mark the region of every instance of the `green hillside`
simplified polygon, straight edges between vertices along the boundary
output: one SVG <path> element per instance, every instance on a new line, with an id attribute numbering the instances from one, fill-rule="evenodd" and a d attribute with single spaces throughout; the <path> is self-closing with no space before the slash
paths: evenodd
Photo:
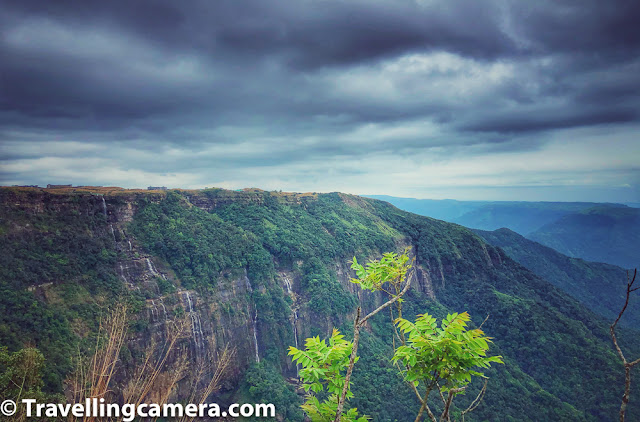
<path id="1" fill-rule="evenodd" d="M 504 228 L 492 232 L 477 230 L 473 230 L 490 244 L 501 248 L 512 258 L 541 277 L 550 282 L 578 300 L 591 309 L 613 323 L 625 301 L 627 277 L 627 271 L 620 267 L 603 263 L 590 262 L 577 258 L 572 258 L 562 254 L 553 249 L 528 239 L 508 229 Z M 633 328 L 640 328 L 640 301 L 632 301 L 626 311 L 621 323 Z"/>
<path id="2" fill-rule="evenodd" d="M 358 297 L 349 282 L 348 260 L 355 255 L 362 263 L 387 251 L 412 246 L 420 275 L 405 300 L 405 318 L 428 312 L 440 318 L 448 312 L 469 312 L 477 326 L 489 315 L 483 329 L 496 340 L 491 352 L 503 355 L 506 363 L 490 370 L 489 388 L 483 404 L 466 420 L 529 421 L 554 420 L 597 421 L 614 420 L 623 386 L 623 370 L 612 350 L 605 321 L 570 296 L 509 258 L 502 249 L 489 245 L 465 227 L 404 212 L 384 202 L 343 194 L 283 194 L 257 191 L 231 192 L 218 189 L 147 194 L 123 191 L 100 196 L 85 192 L 50 193 L 42 190 L 0 190 L 0 245 L 3 249 L 0 304 L 0 344 L 15 350 L 30 344 L 40 348 L 46 357 L 47 388 L 59 392 L 76 350 L 90 347 L 98 312 L 116 301 L 129 301 L 137 312 L 131 321 L 131 333 L 124 359 L 131 364 L 139 357 L 135 349 L 145 337 L 158 335 L 163 323 L 157 321 L 156 303 L 164 298 L 170 319 L 187 311 L 210 339 L 204 346 L 195 331 L 182 350 L 197 361 L 200 346 L 209 351 L 231 338 L 237 346 L 237 362 L 218 399 L 276 402 L 284 420 L 303 420 L 297 406 L 299 399 L 285 379 L 296 377 L 285 348 L 312 335 L 327 336 L 334 325 L 349 335 L 356 303 L 371 308 L 379 300 L 370 294 Z M 413 420 L 418 404 L 389 361 L 391 354 L 389 316 L 378 314 L 362 336 L 361 359 L 354 372 L 353 405 L 378 421 Z M 639 395 L 634 390 L 627 420 L 640 421 Z M 640 343 L 622 333 L 630 355 L 640 354 Z M 195 311 L 184 308 L 186 293 L 199 297 Z M 465 407 L 474 394 L 470 394 L 458 404 Z M 292 280 L 285 288 L 285 276 Z"/>

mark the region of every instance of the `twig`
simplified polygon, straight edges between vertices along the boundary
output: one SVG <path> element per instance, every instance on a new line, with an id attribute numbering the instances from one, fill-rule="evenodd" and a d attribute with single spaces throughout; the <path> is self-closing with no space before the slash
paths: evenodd
<path id="1" fill-rule="evenodd" d="M 486 379 L 482 388 L 475 399 L 470 404 L 467 409 L 463 410 L 461 413 L 461 422 L 464 422 L 464 415 L 474 410 L 478 407 L 481 402 L 486 391 L 488 380 L 489 379 Z"/>
<path id="2" fill-rule="evenodd" d="M 628 279 L 625 303 L 616 319 L 610 328 L 610 333 L 616 350 L 623 363 L 625 371 L 625 388 L 619 413 L 619 421 L 624 422 L 626 410 L 629 401 L 630 391 L 630 373 L 632 368 L 640 362 L 640 358 L 634 361 L 630 362 L 627 361 L 618 343 L 615 333 L 615 328 L 625 311 L 629 303 L 630 298 L 630 294 L 638 289 L 638 287 L 634 288 L 633 287 L 637 274 L 637 269 L 635 269 L 631 280 L 627 271 L 627 281 Z"/>

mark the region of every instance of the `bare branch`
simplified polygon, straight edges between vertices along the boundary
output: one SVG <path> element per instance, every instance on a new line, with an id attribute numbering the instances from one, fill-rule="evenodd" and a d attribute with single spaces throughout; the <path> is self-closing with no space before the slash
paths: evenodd
<path id="1" fill-rule="evenodd" d="M 619 413 L 619 421 L 624 422 L 626 410 L 629 401 L 630 391 L 630 372 L 633 366 L 640 363 L 640 359 L 628 363 L 618 343 L 615 333 L 615 328 L 625 311 L 629 303 L 630 298 L 630 294 L 639 288 L 633 288 L 637 275 L 637 269 L 634 268 L 633 277 L 629 277 L 629 272 L 627 272 L 627 287 L 625 303 L 615 321 L 610 327 L 610 332 L 614 346 L 624 366 L 625 372 L 625 388 Z"/>
<path id="2" fill-rule="evenodd" d="M 612 325 L 611 327 L 614 328 L 617 324 L 624 313 L 628 305 L 630 296 L 630 293 L 637 289 L 632 289 L 632 287 L 636 279 L 637 273 L 637 269 L 634 269 L 634 271 L 632 279 L 628 282 L 627 287 L 627 291 L 625 303 L 623 307 L 615 321 Z M 629 281 L 629 274 L 627 271 L 627 278 Z"/>
<path id="3" fill-rule="evenodd" d="M 462 392 L 465 391 L 466 387 L 467 386 L 448 390 L 448 394 L 447 399 L 445 403 L 445 406 L 440 418 L 440 422 L 450 421 L 450 416 L 449 412 L 453 399 L 457 394 Z"/>
<path id="4" fill-rule="evenodd" d="M 484 324 L 488 319 L 490 316 L 490 314 L 487 314 L 486 318 L 483 321 L 478 328 L 479 329 L 481 329 Z"/>
<path id="5" fill-rule="evenodd" d="M 461 422 L 464 422 L 464 415 L 471 412 L 477 408 L 481 402 L 486 391 L 488 380 L 489 379 L 486 379 L 482 388 L 475 399 L 470 404 L 467 409 L 463 410 L 461 413 Z"/>

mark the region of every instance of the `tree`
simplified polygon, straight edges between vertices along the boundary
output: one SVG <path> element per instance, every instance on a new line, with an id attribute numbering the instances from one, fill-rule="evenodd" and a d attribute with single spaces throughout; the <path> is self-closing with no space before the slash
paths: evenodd
<path id="1" fill-rule="evenodd" d="M 401 298 L 409 289 L 411 282 L 411 277 L 406 276 L 412 266 L 408 254 L 408 247 L 403 254 L 399 255 L 395 253 L 385 253 L 379 261 L 371 261 L 365 266 L 360 265 L 354 256 L 352 263 L 352 267 L 356 272 L 357 277 L 350 281 L 357 284 L 363 289 L 373 291 L 386 291 L 391 297 L 387 301 L 361 319 L 361 308 L 357 307 L 354 325 L 354 337 L 349 364 L 346 375 L 346 382 L 337 404 L 337 410 L 334 422 L 341 422 L 340 418 L 347 394 L 351 376 L 357 355 L 359 340 L 360 329 L 364 326 L 368 319 L 397 302 L 401 304 Z M 390 284 L 393 290 L 386 290 L 386 284 Z M 404 282 L 404 287 L 400 288 Z"/>
<path id="2" fill-rule="evenodd" d="M 7 400 L 11 400 L 19 404 L 22 399 L 35 399 L 41 402 L 48 402 L 58 401 L 63 398 L 46 394 L 41 391 L 44 384 L 42 380 L 42 371 L 44 367 L 44 357 L 38 349 L 30 347 L 22 349 L 12 353 L 5 347 L 0 347 L 0 402 Z M 23 421 L 27 419 L 25 408 L 18 405 L 16 414 L 12 415 L 12 420 L 17 421 Z"/>
<path id="3" fill-rule="evenodd" d="M 633 361 L 627 361 L 627 360 L 618 343 L 615 332 L 615 328 L 625 311 L 629 303 L 631 293 L 639 289 L 640 287 L 633 287 L 637 276 L 637 269 L 635 269 L 632 277 L 629 277 L 629 273 L 627 273 L 627 287 L 625 303 L 620 312 L 617 318 L 610 327 L 610 332 L 615 349 L 623 364 L 625 371 L 625 388 L 619 413 L 619 421 L 624 422 L 625 418 L 626 410 L 629 401 L 630 391 L 630 385 L 631 381 L 630 377 L 632 368 L 636 365 L 640 363 L 640 358 Z"/>
<path id="4" fill-rule="evenodd" d="M 324 391 L 324 384 L 331 395 L 321 403 L 314 394 L 309 395 L 302 407 L 314 422 L 366 421 L 367 417 L 357 417 L 357 409 L 351 409 L 343 416 L 343 411 L 346 400 L 352 396 L 350 389 L 350 381 L 354 366 L 358 359 L 357 355 L 360 331 L 370 318 L 400 300 L 410 287 L 410 279 L 407 274 L 411 267 L 407 249 L 404 254 L 385 253 L 379 261 L 371 261 L 365 266 L 360 265 L 354 256 L 352 266 L 358 277 L 351 280 L 365 290 L 386 292 L 392 297 L 366 316 L 361 317 L 361 307 L 357 308 L 354 323 L 354 335 L 353 342 L 348 341 L 335 329 L 328 345 L 317 337 L 307 339 L 305 343 L 307 348 L 304 352 L 290 346 L 288 354 L 304 368 L 299 372 L 306 390 L 318 393 Z M 391 290 L 387 290 L 388 284 L 392 285 Z M 347 369 L 343 377 L 341 371 Z"/>
<path id="5" fill-rule="evenodd" d="M 322 403 L 314 394 L 310 394 L 302 407 L 314 422 L 366 421 L 366 416 L 358 418 L 356 409 L 351 409 L 343 415 L 344 404 L 352 396 L 350 381 L 357 358 L 360 331 L 369 319 L 390 306 L 395 332 L 393 361 L 402 373 L 422 404 L 415 420 L 420 421 L 425 410 L 433 422 L 437 422 L 427 403 L 431 391 L 438 391 L 443 403 L 440 422 L 451 421 L 450 410 L 455 396 L 464 393 L 473 376 L 485 377 L 474 368 L 488 368 L 492 362 L 503 363 L 500 356 L 488 357 L 487 352 L 491 339 L 485 336 L 480 327 L 472 330 L 466 329 L 471 317 L 466 313 L 448 315 L 439 328 L 434 318 L 427 314 L 420 315 L 414 323 L 402 318 L 402 296 L 410 289 L 412 262 L 407 248 L 403 254 L 385 253 L 380 260 L 371 261 L 363 266 L 354 257 L 352 265 L 357 277 L 350 280 L 365 290 L 386 293 L 390 299 L 363 317 L 359 306 L 355 313 L 353 342 L 348 341 L 335 329 L 328 344 L 316 337 L 307 339 L 304 352 L 291 346 L 289 354 L 304 368 L 299 372 L 305 389 L 316 394 L 325 392 L 330 394 Z M 486 382 L 479 394 L 461 414 L 463 421 L 465 414 L 475 409 L 481 401 L 486 389 Z M 421 395 L 417 389 L 421 382 L 425 385 L 425 392 Z M 395 307 L 398 317 L 392 316 Z"/>
<path id="6" fill-rule="evenodd" d="M 337 415 L 339 398 L 344 390 L 346 391 L 346 399 L 351 398 L 350 384 L 343 372 L 350 364 L 350 354 L 353 344 L 345 339 L 336 328 L 327 342 L 318 337 L 308 338 L 305 342 L 305 350 L 300 350 L 294 347 L 289 347 L 289 353 L 294 361 L 303 366 L 298 375 L 302 380 L 304 390 L 315 394 L 308 394 L 302 407 L 313 422 L 331 422 Z M 365 422 L 369 419 L 365 416 L 358 416 L 357 409 L 353 408 L 341 417 L 340 421 L 357 422 Z M 322 403 L 316 396 L 325 393 L 330 394 Z"/>
<path id="7" fill-rule="evenodd" d="M 396 349 L 392 360 L 403 364 L 406 369 L 404 370 L 405 380 L 410 383 L 422 405 L 415 420 L 420 421 L 425 410 L 432 421 L 437 421 L 427 402 L 430 393 L 436 388 L 444 406 L 439 421 L 450 421 L 450 411 L 453 400 L 456 395 L 464 393 L 473 376 L 485 377 L 482 373 L 478 372 L 473 368 L 488 368 L 492 362 L 502 363 L 501 356 L 487 356 L 490 340 L 479 327 L 468 331 L 467 322 L 471 320 L 467 312 L 449 314 L 438 327 L 436 319 L 428 314 L 418 316 L 415 323 L 398 317 L 396 323 L 402 334 L 402 345 Z M 469 407 L 461 413 L 462 421 L 465 414 L 473 410 L 480 402 L 486 390 L 486 382 L 479 394 Z M 424 395 L 420 395 L 417 388 L 421 382 L 425 385 Z"/>

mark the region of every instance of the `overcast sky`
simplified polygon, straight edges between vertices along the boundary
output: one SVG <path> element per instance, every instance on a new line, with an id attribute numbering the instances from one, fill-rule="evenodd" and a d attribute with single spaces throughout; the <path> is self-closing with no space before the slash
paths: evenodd
<path id="1" fill-rule="evenodd" d="M 216 0 L 176 1 L 119 0 L 43 1 L 0 1 L 0 185 L 63 183 L 141 187 L 152 185 L 191 188 L 212 187 L 379 194 L 423 198 L 537 200 L 640 201 L 640 3 L 636 0 L 482 1 L 378 0 L 314 0 L 264 1 Z"/>

